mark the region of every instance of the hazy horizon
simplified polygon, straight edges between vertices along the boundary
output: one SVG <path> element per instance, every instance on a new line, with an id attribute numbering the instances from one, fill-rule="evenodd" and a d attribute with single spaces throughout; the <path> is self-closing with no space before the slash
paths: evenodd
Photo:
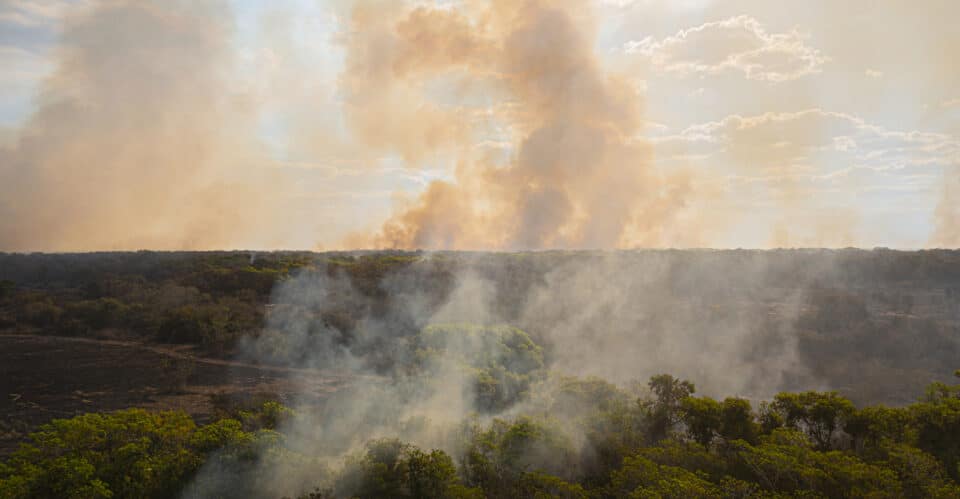
<path id="1" fill-rule="evenodd" d="M 960 68 L 952 54 L 960 39 L 951 22 L 960 14 L 957 2 L 808 2 L 782 5 L 754 0 L 591 0 L 471 1 L 288 0 L 266 4 L 253 1 L 10 0 L 0 7 L 0 251 L 185 250 L 228 248 L 315 250 L 415 248 L 481 250 L 660 248 L 890 247 L 904 250 L 960 246 Z"/>

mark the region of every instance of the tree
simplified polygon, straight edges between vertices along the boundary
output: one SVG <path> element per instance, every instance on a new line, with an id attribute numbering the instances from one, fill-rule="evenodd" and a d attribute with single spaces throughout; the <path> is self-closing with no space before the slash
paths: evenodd
<path id="1" fill-rule="evenodd" d="M 831 448 L 835 436 L 856 409 L 848 399 L 840 396 L 835 392 L 819 392 L 809 391 L 800 393 L 781 393 L 775 396 L 772 406 L 783 418 L 788 426 L 804 431 L 814 442 L 818 449 L 825 450 Z"/>
<path id="2" fill-rule="evenodd" d="M 450 498 L 476 496 L 475 492 L 462 486 L 459 482 L 454 462 L 447 454 L 440 450 L 425 452 L 414 446 L 404 443 L 397 439 L 382 439 L 368 442 L 363 455 L 351 458 L 335 485 L 336 495 L 363 498 L 393 497 L 398 498 Z"/>
<path id="3" fill-rule="evenodd" d="M 806 435 L 794 429 L 780 428 L 763 438 L 761 443 L 755 446 L 742 441 L 735 441 L 730 444 L 728 459 L 738 478 L 756 482 L 767 491 L 790 495 L 799 495 L 806 491 L 813 492 L 802 496 L 823 497 L 878 497 L 893 498 L 902 497 L 903 493 L 895 472 L 881 466 L 865 462 L 855 456 L 839 451 L 820 452 L 815 449 Z"/>
<path id="4" fill-rule="evenodd" d="M 911 407 L 912 418 L 916 433 L 916 446 L 936 457 L 944 464 L 948 473 L 955 479 L 960 475 L 958 468 L 960 464 L 960 399 L 952 398 L 946 398 L 934 403 L 926 402 L 915 404 Z"/>
<path id="5" fill-rule="evenodd" d="M 885 444 L 882 449 L 883 461 L 886 466 L 896 472 L 903 486 L 904 496 L 915 498 L 935 498 L 960 497 L 960 488 L 954 483 L 950 482 L 942 464 L 932 456 L 916 448 L 906 444 Z"/>
<path id="6" fill-rule="evenodd" d="M 497 412 L 508 408 L 526 395 L 532 382 L 542 377 L 544 364 L 542 348 L 538 345 L 522 330 L 508 326 L 485 326 L 469 324 L 433 324 L 421 330 L 411 343 L 413 350 L 410 357 L 415 360 L 413 367 L 427 372 L 443 362 L 453 362 L 473 379 L 474 405 L 483 412 Z"/>
<path id="7" fill-rule="evenodd" d="M 745 399 L 732 397 L 727 397 L 722 403 L 720 409 L 721 413 L 719 434 L 728 441 L 741 439 L 751 443 L 756 443 L 760 429 L 759 425 L 754 420 L 751 405 L 749 401 Z"/>
<path id="8" fill-rule="evenodd" d="M 174 412 L 150 413 L 140 409 L 131 409 L 107 415 L 87 414 L 70 419 L 55 420 L 30 436 L 30 443 L 23 446 L 11 459 L 12 476 L 0 477 L 0 490 L 13 483 L 28 497 L 168 497 L 177 495 L 185 477 L 199 468 L 203 458 L 189 447 L 189 441 L 196 428 L 193 422 L 186 414 Z"/>
<path id="9" fill-rule="evenodd" d="M 411 497 L 428 497 L 439 498 L 451 496 L 450 490 L 458 484 L 456 468 L 450 456 L 439 450 L 433 450 L 427 453 L 413 447 L 408 452 L 406 457 L 407 477 L 408 487 Z"/>
<path id="10" fill-rule="evenodd" d="M 610 484 L 607 488 L 607 497 L 625 497 L 674 499 L 721 498 L 720 490 L 702 476 L 679 467 L 660 465 L 648 459 L 638 456 L 625 458 L 623 467 L 613 473 Z"/>
<path id="11" fill-rule="evenodd" d="M 884 441 L 895 442 L 901 442 L 906 441 L 910 416 L 907 410 L 899 408 L 890 408 L 883 406 L 874 406 L 858 409 L 851 413 L 844 425 L 844 431 L 851 436 L 853 450 L 860 454 L 877 453 L 880 449 L 881 445 Z"/>
<path id="12" fill-rule="evenodd" d="M 651 441 L 655 442 L 665 438 L 680 420 L 680 403 L 695 392 L 694 384 L 685 380 L 679 380 L 668 374 L 662 374 L 651 377 L 648 385 L 656 399 L 651 403 L 645 403 L 649 416 L 649 425 L 648 434 Z"/>
<path id="13" fill-rule="evenodd" d="M 588 495 L 581 485 L 574 483 L 570 483 L 558 477 L 542 472 L 530 472 L 522 474 L 517 484 L 515 497 L 520 497 L 540 499 L 554 498 L 565 499 L 587 499 Z"/>
<path id="14" fill-rule="evenodd" d="M 720 403 L 709 397 L 688 397 L 682 400 L 680 407 L 681 418 L 686 427 L 687 431 L 694 440 L 704 446 L 708 446 L 715 436 L 720 431 L 722 424 L 722 412 Z"/>
<path id="15" fill-rule="evenodd" d="M 3 300 L 9 297 L 13 296 L 16 288 L 16 284 L 12 281 L 8 280 L 0 280 L 0 300 Z"/>
<path id="16" fill-rule="evenodd" d="M 517 488 L 524 474 L 534 472 L 557 477 L 562 480 L 569 480 L 575 477 L 576 453 L 570 440 L 556 423 L 522 416 L 514 421 L 495 419 L 487 430 L 473 424 L 463 428 L 461 463 L 465 484 L 472 487 L 480 487 L 488 497 L 513 497 L 517 495 Z"/>

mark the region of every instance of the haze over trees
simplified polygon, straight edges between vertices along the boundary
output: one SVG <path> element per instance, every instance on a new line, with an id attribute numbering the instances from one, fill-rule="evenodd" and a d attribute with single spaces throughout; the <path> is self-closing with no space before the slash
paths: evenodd
<path id="1" fill-rule="evenodd" d="M 941 250 L 910 252 L 883 250 L 684 251 L 653 250 L 611 253 L 567 252 L 491 254 L 447 253 L 159 253 L 153 252 L 46 255 L 0 254 L 0 326 L 7 331 L 87 337 L 109 336 L 199 346 L 214 355 L 249 354 L 259 360 L 289 364 L 314 360 L 310 345 L 345 347 L 381 372 L 390 368 L 388 359 L 368 355 L 384 343 L 415 335 L 430 322 L 512 324 L 542 345 L 545 362 L 560 361 L 618 381 L 670 371 L 692 378 L 703 376 L 703 389 L 768 396 L 780 389 L 800 389 L 812 386 L 835 389 L 858 402 L 908 403 L 931 379 L 945 381 L 960 353 L 957 332 L 960 308 L 960 252 Z M 712 376 L 743 366 L 744 385 L 710 386 L 733 376 Z M 589 355 L 604 357 L 605 363 L 588 362 Z"/>
<path id="2" fill-rule="evenodd" d="M 349 0 L 263 2 L 239 0 L 0 0 L 0 499 L 43 498 L 677 498 L 960 498 L 960 250 L 889 250 L 960 246 L 960 29 L 960 2 L 705 0 Z M 833 248 L 829 249 L 713 250 L 708 248 Z"/>
<path id="3" fill-rule="evenodd" d="M 129 410 L 17 422 L 3 417 L 9 435 L 23 443 L 0 464 L 0 497 L 196 497 L 241 495 L 283 497 L 956 497 L 960 470 L 960 386 L 956 382 L 959 253 L 948 251 L 687 251 L 486 253 L 109 253 L 74 255 L 0 255 L 0 319 L 4 334 L 118 340 L 193 348 L 196 355 L 288 368 L 306 386 L 323 373 L 342 373 L 354 380 L 310 405 L 305 399 L 218 403 L 216 414 Z M 189 370 L 177 383 L 191 383 Z"/>
<path id="4" fill-rule="evenodd" d="M 271 487 L 289 491 L 288 486 L 277 481 L 277 469 L 306 468 L 317 486 L 300 497 L 569 497 L 701 497 L 957 497 L 960 492 L 960 385 L 933 384 L 919 402 L 903 407 L 871 406 L 858 408 L 833 392 L 782 393 L 754 408 L 748 399 L 695 397 L 695 384 L 664 374 L 650 378 L 649 391 L 637 396 L 597 378 L 561 378 L 551 403 L 528 405 L 526 413 L 488 420 L 470 419 L 457 426 L 451 439 L 452 453 L 437 449 L 424 449 L 394 438 L 372 439 L 335 463 L 305 452 L 279 428 L 302 416 L 274 403 L 199 427 L 182 412 L 150 413 L 135 409 L 103 415 L 89 414 L 46 424 L 0 466 L 0 497 L 147 497 L 270 496 Z"/>

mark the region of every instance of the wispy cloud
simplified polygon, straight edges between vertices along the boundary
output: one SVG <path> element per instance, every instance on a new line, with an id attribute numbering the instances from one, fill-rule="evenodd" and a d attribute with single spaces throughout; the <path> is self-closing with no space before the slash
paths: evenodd
<path id="1" fill-rule="evenodd" d="M 8 24 L 26 28 L 49 27 L 58 24 L 62 16 L 70 7 L 84 3 L 84 0 L 7 0 L 0 3 L 0 24 Z"/>
<path id="2" fill-rule="evenodd" d="M 817 49 L 807 44 L 807 35 L 795 29 L 781 33 L 769 33 L 756 18 L 742 15 L 718 21 L 709 22 L 679 31 L 675 34 L 659 40 L 648 37 L 638 41 L 629 41 L 622 46 L 626 52 L 646 56 L 658 70 L 685 75 L 712 75 L 731 71 L 740 73 L 748 79 L 775 82 L 784 82 L 820 72 L 822 67 L 829 59 Z"/>
<path id="3" fill-rule="evenodd" d="M 718 173 L 726 172 L 730 185 L 764 185 L 774 188 L 787 182 L 794 191 L 801 189 L 807 196 L 816 191 L 822 193 L 839 188 L 849 191 L 932 191 L 943 169 L 960 162 L 960 141 L 950 135 L 919 130 L 894 130 L 868 121 L 856 115 L 812 108 L 793 112 L 773 112 L 744 116 L 736 114 L 717 120 L 693 125 L 672 133 L 660 133 L 651 137 L 662 163 L 687 165 Z"/>

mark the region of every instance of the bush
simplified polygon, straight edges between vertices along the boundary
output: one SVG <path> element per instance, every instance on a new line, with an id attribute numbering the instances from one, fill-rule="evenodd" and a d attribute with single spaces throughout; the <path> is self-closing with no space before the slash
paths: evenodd
<path id="1" fill-rule="evenodd" d="M 429 372 L 443 362 L 453 362 L 472 376 L 475 398 L 475 406 L 483 412 L 497 412 L 505 409 L 526 396 L 531 383 L 543 376 L 543 350 L 522 330 L 508 326 L 484 326 L 465 324 L 442 324 L 429 326 L 422 330 L 413 343 L 415 350 L 413 354 L 419 369 Z"/>
<path id="2" fill-rule="evenodd" d="M 386 497 L 403 498 L 449 498 L 470 496 L 475 494 L 460 484 L 453 461 L 444 451 L 436 450 L 426 452 L 396 439 L 382 439 L 369 442 L 363 454 L 349 459 L 345 468 L 336 483 L 335 490 L 338 497 L 378 498 Z"/>
<path id="3" fill-rule="evenodd" d="M 69 419 L 59 419 L 41 427 L 0 468 L 0 498 L 158 498 L 177 497 L 212 452 L 223 450 L 220 461 L 239 461 L 255 459 L 266 434 L 245 432 L 238 420 L 225 419 L 198 428 L 190 417 L 181 412 L 150 412 L 140 409 L 129 409 L 107 414 L 86 414 Z"/>

